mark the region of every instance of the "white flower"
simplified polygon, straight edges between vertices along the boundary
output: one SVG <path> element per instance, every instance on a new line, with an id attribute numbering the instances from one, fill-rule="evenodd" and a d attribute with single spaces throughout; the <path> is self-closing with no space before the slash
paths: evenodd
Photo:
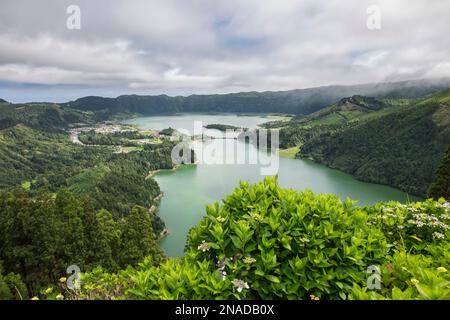
<path id="1" fill-rule="evenodd" d="M 433 232 L 433 238 L 439 239 L 443 239 L 445 238 L 444 234 L 443 234 L 439 232 Z"/>
<path id="2" fill-rule="evenodd" d="M 233 280 L 233 285 L 236 287 L 238 292 L 240 292 L 244 289 L 248 289 L 250 288 L 248 284 L 242 280 L 236 279 Z"/>
<path id="3" fill-rule="evenodd" d="M 201 244 L 198 246 L 198 250 L 200 250 L 204 252 L 209 250 L 210 248 L 210 244 L 205 242 L 204 239 Z"/>

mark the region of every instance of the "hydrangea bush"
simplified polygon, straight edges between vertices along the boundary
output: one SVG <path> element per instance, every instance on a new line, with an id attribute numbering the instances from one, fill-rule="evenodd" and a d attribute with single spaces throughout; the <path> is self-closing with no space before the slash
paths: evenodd
<path id="1" fill-rule="evenodd" d="M 216 203 L 207 207 L 205 218 L 189 232 L 185 256 L 156 263 L 151 258 L 147 258 L 135 268 L 130 267 L 115 274 L 110 274 L 99 268 L 82 276 L 82 288 L 78 293 L 66 290 L 52 291 L 51 297 L 62 293 L 64 299 L 308 299 L 312 300 L 329 299 L 450 299 L 450 280 L 449 205 L 443 200 L 403 204 L 396 202 L 378 203 L 372 206 L 356 206 L 354 201 L 347 199 L 343 201 L 334 195 L 322 194 L 316 195 L 309 191 L 300 192 L 279 187 L 275 178 L 268 178 L 263 182 L 252 185 L 243 182 L 233 193 L 224 199 L 222 204 Z M 370 291 L 367 284 L 369 274 L 368 267 L 380 270 L 380 289 Z"/>

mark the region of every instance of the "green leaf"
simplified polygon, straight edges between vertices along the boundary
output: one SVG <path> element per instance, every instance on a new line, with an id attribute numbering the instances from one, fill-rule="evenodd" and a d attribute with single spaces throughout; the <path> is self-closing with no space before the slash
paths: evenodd
<path id="1" fill-rule="evenodd" d="M 274 283 L 280 283 L 280 281 L 278 277 L 271 275 L 266 275 L 265 278 L 270 281 Z"/>
<path id="2" fill-rule="evenodd" d="M 264 277 L 265 274 L 263 270 L 259 269 L 258 268 L 255 272 L 256 275 Z"/>

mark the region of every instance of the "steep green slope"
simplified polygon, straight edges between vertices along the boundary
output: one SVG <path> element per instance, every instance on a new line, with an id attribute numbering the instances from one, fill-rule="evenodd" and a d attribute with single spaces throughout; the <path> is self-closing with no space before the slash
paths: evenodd
<path id="1" fill-rule="evenodd" d="M 361 180 L 385 184 L 397 187 L 413 194 L 424 196 L 428 187 L 433 180 L 437 169 L 442 158 L 450 143 L 450 109 L 449 104 L 450 88 L 448 90 L 432 95 L 406 106 L 402 103 L 390 108 L 381 110 L 364 117 L 360 117 L 348 126 L 320 132 L 310 139 L 305 141 L 298 156 L 310 158 L 314 160 L 350 173 Z"/>
<path id="2" fill-rule="evenodd" d="M 280 128 L 280 147 L 284 149 L 300 145 L 320 135 L 330 134 L 338 130 L 342 130 L 365 121 L 367 121 L 395 111 L 397 108 L 401 108 L 408 100 L 402 99 L 377 99 L 369 97 L 357 96 L 344 98 L 335 104 L 308 115 L 301 115 L 294 117 L 288 122 L 273 122 L 264 125 L 268 128 Z"/>
<path id="3" fill-rule="evenodd" d="M 0 131 L 0 162 L 2 169 L 0 172 L 0 187 L 8 187 L 17 185 L 25 181 L 31 181 L 48 172 L 56 172 L 65 171 L 67 163 L 79 166 L 88 166 L 93 157 L 92 150 L 90 149 L 83 151 L 80 146 L 72 145 L 67 134 L 56 132 L 51 132 L 33 129 L 22 124 L 18 124 L 14 126 Z"/>
<path id="4" fill-rule="evenodd" d="M 110 147 L 85 147 L 73 144 L 65 133 L 33 129 L 24 125 L 20 124 L 13 127 L 0 131 L 0 188 L 7 188 L 23 184 L 31 193 L 36 193 L 39 189 L 44 188 L 52 192 L 56 192 L 61 188 L 66 188 L 78 195 L 86 195 L 92 197 L 96 209 L 107 209 L 116 217 L 126 215 L 134 204 L 149 207 L 156 204 L 152 199 L 156 198 L 160 192 L 158 185 L 153 179 L 145 179 L 149 171 L 160 169 L 169 169 L 173 167 L 170 155 L 173 145 L 168 142 L 157 145 L 145 145 L 138 151 L 125 154 L 116 154 L 114 149 Z"/>
<path id="5" fill-rule="evenodd" d="M 90 117 L 88 113 L 62 107 L 58 105 L 49 103 L 32 103 L 30 104 L 0 104 L 0 130 L 12 127 L 17 124 L 25 124 L 32 127 L 39 128 L 59 128 L 66 127 L 68 124 L 88 121 Z"/>

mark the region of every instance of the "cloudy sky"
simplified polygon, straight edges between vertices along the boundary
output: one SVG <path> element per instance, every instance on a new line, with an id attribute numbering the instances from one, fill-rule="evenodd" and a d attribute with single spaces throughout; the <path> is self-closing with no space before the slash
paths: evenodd
<path id="1" fill-rule="evenodd" d="M 65 101 L 86 95 L 115 96 L 128 93 L 183 95 L 195 93 L 219 93 L 243 91 L 283 90 L 333 84 L 352 84 L 450 76 L 450 1 L 400 0 L 188 0 L 1 0 L 0 19 L 0 97 L 14 102 L 35 101 Z M 68 5 L 77 4 L 81 10 L 81 30 L 69 30 L 66 25 Z M 381 13 L 381 29 L 370 30 L 367 26 L 369 5 L 377 5 Z"/>

